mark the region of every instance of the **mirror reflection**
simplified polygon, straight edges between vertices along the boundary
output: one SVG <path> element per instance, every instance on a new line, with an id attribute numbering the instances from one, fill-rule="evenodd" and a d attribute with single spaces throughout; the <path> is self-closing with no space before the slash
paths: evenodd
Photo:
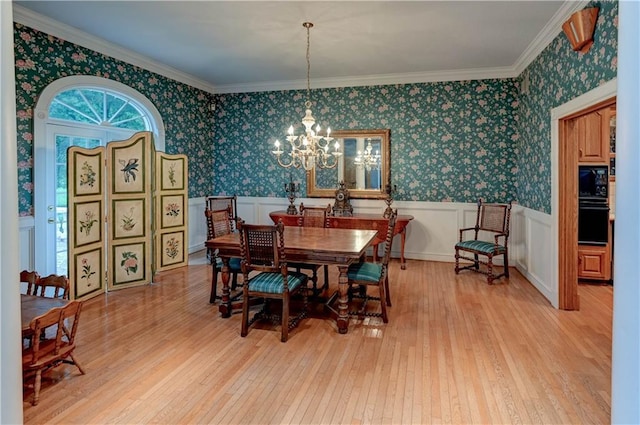
<path id="1" fill-rule="evenodd" d="M 344 181 L 346 187 L 349 191 L 352 198 L 385 198 L 384 188 L 389 181 L 389 129 L 380 130 L 340 130 L 332 132 L 332 136 L 340 143 L 342 154 L 335 168 L 327 169 L 316 168 L 310 171 L 307 178 L 307 197 L 333 197 L 339 182 Z"/>

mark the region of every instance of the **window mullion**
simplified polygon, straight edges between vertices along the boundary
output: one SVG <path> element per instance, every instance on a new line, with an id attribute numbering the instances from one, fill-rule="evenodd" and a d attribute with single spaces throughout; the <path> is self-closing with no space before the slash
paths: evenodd
<path id="1" fill-rule="evenodd" d="M 111 123 L 112 125 L 116 125 L 124 123 L 142 118 L 142 116 L 140 115 L 134 117 Z"/>
<path id="2" fill-rule="evenodd" d="M 95 124 L 100 124 L 100 122 L 95 119 L 96 118 L 90 116 L 70 105 L 66 103 L 59 100 L 59 99 L 55 98 L 52 102 L 58 103 L 71 110 L 86 118 L 92 122 L 97 123 Z"/>
<path id="3" fill-rule="evenodd" d="M 86 98 L 83 92 L 83 90 L 78 90 L 79 95 L 80 95 L 91 111 L 92 111 L 100 124 L 101 120 L 100 116 L 95 109 L 91 104 Z M 104 97 L 104 92 L 103 95 Z"/>
<path id="4" fill-rule="evenodd" d="M 117 111 L 108 119 L 109 123 L 113 124 L 113 119 L 115 119 L 124 108 L 128 105 L 129 105 L 129 101 L 125 101 Z"/>

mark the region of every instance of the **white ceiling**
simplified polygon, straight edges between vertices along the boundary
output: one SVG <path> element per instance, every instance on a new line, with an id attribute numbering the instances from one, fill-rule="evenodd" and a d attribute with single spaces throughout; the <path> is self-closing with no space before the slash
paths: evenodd
<path id="1" fill-rule="evenodd" d="M 14 20 L 51 34 L 212 92 L 235 92 L 306 87 L 306 31 L 301 24 L 306 20 L 314 23 L 311 33 L 311 87 L 325 87 L 516 76 L 561 30 L 561 24 L 574 11 L 584 6 L 584 2 L 568 1 L 452 1 L 89 1 L 14 1 Z"/>

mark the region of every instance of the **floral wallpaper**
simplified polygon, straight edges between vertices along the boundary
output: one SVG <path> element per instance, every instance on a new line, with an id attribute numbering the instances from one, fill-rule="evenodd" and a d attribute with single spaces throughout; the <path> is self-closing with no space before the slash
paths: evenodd
<path id="1" fill-rule="evenodd" d="M 14 22 L 14 41 L 16 89 L 19 209 L 20 216 L 33 215 L 33 112 L 39 95 L 47 85 L 59 78 L 72 75 L 91 75 L 111 79 L 132 87 L 147 97 L 156 107 L 164 119 L 166 141 L 165 152 L 172 154 L 185 154 L 190 158 L 198 159 L 189 163 L 189 197 L 205 196 L 212 193 L 211 176 L 213 152 L 210 148 L 213 135 L 211 126 L 212 116 L 210 109 L 212 95 L 201 90 L 71 43 Z"/>
<path id="2" fill-rule="evenodd" d="M 593 46 L 587 54 L 574 53 L 562 31 L 518 78 L 321 89 L 312 90 L 312 110 L 318 122 L 335 130 L 389 128 L 391 132 L 391 180 L 398 188 L 397 200 L 449 202 L 474 202 L 480 197 L 490 201 L 515 200 L 527 208 L 551 213 L 550 110 L 614 78 L 617 72 L 617 0 L 590 3 L 600 8 Z M 75 74 L 94 75 L 112 79 L 133 87 L 151 100 L 165 119 L 167 153 L 185 153 L 191 160 L 189 166 L 189 197 L 217 194 L 284 197 L 284 186 L 290 175 L 301 184 L 301 197 L 306 195 L 306 182 L 304 170 L 280 168 L 271 152 L 275 139 L 284 140 L 286 129 L 292 124 L 300 131 L 306 91 L 280 91 L 214 95 L 15 23 L 16 89 L 17 103 L 19 204 L 21 216 L 33 214 L 33 110 L 38 95 L 46 85 L 58 78 Z"/>
<path id="3" fill-rule="evenodd" d="M 333 130 L 390 128 L 391 137 L 391 180 L 399 187 L 396 199 L 419 201 L 474 202 L 480 197 L 492 201 L 516 199 L 515 185 L 517 170 L 516 144 L 519 138 L 517 130 L 518 86 L 514 79 L 494 79 L 490 80 L 410 84 L 311 90 L 312 112 L 323 128 L 330 126 Z M 285 169 L 278 166 L 272 151 L 275 139 L 283 140 L 287 129 L 292 123 L 299 133 L 302 126 L 300 121 L 304 114 L 305 91 L 279 91 L 216 95 L 214 162 L 214 189 L 216 193 L 235 194 L 242 196 L 285 196 L 284 185 L 292 172 L 294 180 L 300 183 L 302 197 L 306 192 L 305 172 L 300 169 Z"/>
<path id="4" fill-rule="evenodd" d="M 520 97 L 520 105 L 518 113 L 520 138 L 517 142 L 517 166 L 519 170 L 516 183 L 519 203 L 526 207 L 551 214 L 551 167 L 550 110 L 616 77 L 617 73 L 617 43 L 618 1 L 613 1 L 591 2 L 587 7 L 600 6 L 594 37 L 594 44 L 586 54 L 573 51 L 565 34 L 561 32 L 518 78 L 519 85 L 528 80 Z"/>

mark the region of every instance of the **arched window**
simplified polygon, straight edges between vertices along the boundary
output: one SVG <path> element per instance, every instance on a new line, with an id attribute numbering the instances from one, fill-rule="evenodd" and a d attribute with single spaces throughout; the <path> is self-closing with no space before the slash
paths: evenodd
<path id="1" fill-rule="evenodd" d="M 49 118 L 54 119 L 77 122 L 102 126 L 109 126 L 117 128 L 139 131 L 151 130 L 148 113 L 141 109 L 132 99 L 107 89 L 79 87 L 64 91 L 57 94 L 51 103 L 49 109 Z"/>

